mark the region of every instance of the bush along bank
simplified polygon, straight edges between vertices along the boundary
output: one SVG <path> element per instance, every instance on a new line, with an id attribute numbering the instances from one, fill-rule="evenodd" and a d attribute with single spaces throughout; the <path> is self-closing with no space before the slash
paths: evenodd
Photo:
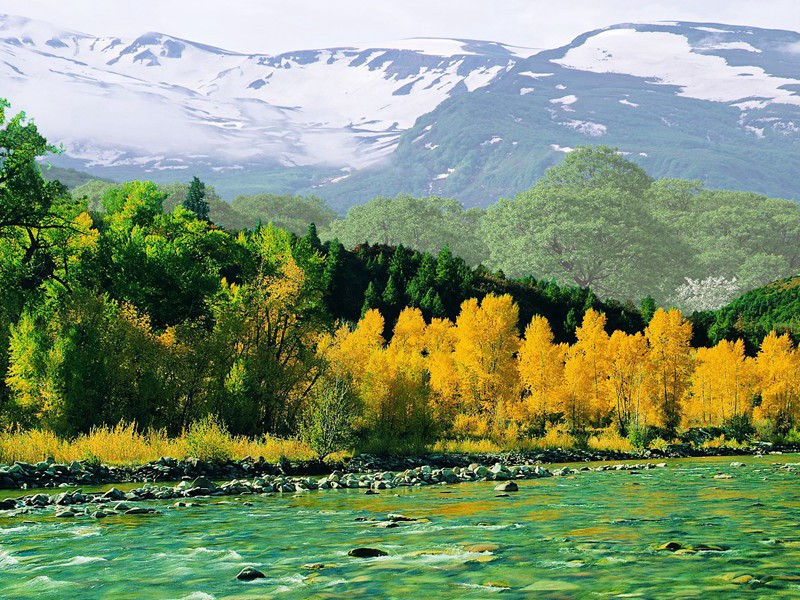
<path id="1" fill-rule="evenodd" d="M 0 510 L 11 516 L 29 513 L 34 510 L 47 508 L 54 509 L 56 518 L 87 516 L 98 518 L 114 515 L 158 514 L 158 509 L 132 506 L 133 503 L 149 500 L 177 500 L 173 507 L 180 508 L 194 505 L 190 499 L 228 496 L 265 495 L 308 492 L 313 490 L 356 489 L 372 494 L 395 488 L 484 481 L 499 482 L 494 489 L 501 493 L 516 492 L 519 488 L 515 481 L 577 474 L 578 470 L 566 467 L 551 470 L 538 465 L 508 465 L 498 462 L 491 466 L 474 463 L 466 467 L 437 468 L 427 465 L 398 472 L 378 472 L 367 474 L 346 473 L 337 470 L 320 478 L 305 476 L 269 475 L 255 478 L 251 481 L 235 479 L 218 485 L 204 476 L 172 486 L 148 484 L 126 492 L 113 488 L 104 492 L 84 493 L 80 490 L 52 494 L 38 493 L 0 501 Z M 613 469 L 637 471 L 666 467 L 666 463 L 648 463 L 644 464 L 616 465 Z M 599 466 L 596 470 L 606 470 L 607 466 Z M 592 469 L 587 466 L 580 469 L 586 471 Z"/>

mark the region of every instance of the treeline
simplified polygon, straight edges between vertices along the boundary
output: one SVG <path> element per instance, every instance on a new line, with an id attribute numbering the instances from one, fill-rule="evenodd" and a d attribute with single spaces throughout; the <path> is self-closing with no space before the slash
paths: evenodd
<path id="1" fill-rule="evenodd" d="M 455 318 L 464 299 L 495 293 L 511 293 L 526 314 L 542 313 L 561 325 L 557 335 L 568 340 L 586 308 L 597 307 L 627 331 L 643 326 L 635 307 L 602 302 L 589 291 L 532 280 L 509 281 L 481 269 L 472 269 L 445 248 L 436 256 L 400 248 L 361 246 L 350 252 L 338 241 L 321 242 L 313 225 L 303 237 L 268 224 L 233 233 L 213 223 L 213 195 L 197 181 L 173 191 L 146 181 L 106 186 L 101 196 L 91 201 L 43 178 L 36 159 L 54 150 L 23 115 L 6 119 L 4 103 L 0 119 L 0 285 L 0 417 L 5 423 L 28 427 L 43 426 L 67 435 L 89 430 L 93 425 L 132 421 L 176 433 L 205 415 L 217 415 L 234 433 L 295 435 L 314 395 L 326 387 L 316 384 L 325 371 L 325 362 L 315 351 L 318 336 L 333 331 L 340 320 L 357 321 L 364 312 L 377 307 L 387 315 L 388 333 L 404 305 L 418 306 L 428 318 Z"/>
<path id="2" fill-rule="evenodd" d="M 233 433 L 311 436 L 319 449 L 329 449 L 354 436 L 387 441 L 389 431 L 398 439 L 428 440 L 435 436 L 465 435 L 474 425 L 489 436 L 533 435 L 551 421 L 565 421 L 575 430 L 615 422 L 624 431 L 632 421 L 606 404 L 610 373 L 588 360 L 582 338 L 588 325 L 613 357 L 612 339 L 645 353 L 648 379 L 652 377 L 655 314 L 680 332 L 680 359 L 692 361 L 691 328 L 647 299 L 640 307 L 601 299 L 586 288 L 530 278 L 512 279 L 481 266 L 474 268 L 445 247 L 434 254 L 396 246 L 359 244 L 351 251 L 336 239 L 323 242 L 313 223 L 304 235 L 266 223 L 233 232 L 215 223 L 214 194 L 197 181 L 170 189 L 144 181 L 106 186 L 96 199 L 70 193 L 62 183 L 44 180 L 36 159 L 55 150 L 22 115 L 6 119 L 7 104 L 0 102 L 0 343 L 0 419 L 5 425 L 47 428 L 65 436 L 87 431 L 96 425 L 132 422 L 177 434 L 199 419 L 214 415 Z M 550 336 L 556 374 L 548 376 L 547 411 L 523 412 L 535 393 L 524 365 L 529 335 L 518 337 L 532 322 Z M 658 407 L 654 385 L 638 383 L 642 401 L 632 423 L 674 428 L 694 414 L 685 410 L 688 367 L 670 397 L 670 412 Z M 760 382 L 739 406 L 770 407 L 767 388 Z M 789 427 L 796 418 L 792 409 L 762 413 L 778 427 Z M 780 379 L 782 398 L 796 403 L 796 388 Z"/>
<path id="3" fill-rule="evenodd" d="M 402 195 L 395 198 L 376 198 L 352 209 L 341 219 L 320 198 L 269 194 L 239 196 L 227 204 L 208 189 L 211 219 L 221 226 L 236 230 L 270 222 L 301 236 L 309 222 L 315 223 L 323 240 L 337 239 L 349 249 L 359 244 L 400 245 L 435 254 L 446 246 L 472 266 L 480 264 L 514 279 L 532 274 L 564 285 L 592 288 L 600 297 L 634 301 L 651 296 L 662 306 L 675 306 L 687 313 L 717 309 L 745 292 L 780 278 L 796 275 L 800 267 L 800 210 L 794 201 L 770 199 L 753 193 L 710 190 L 697 181 L 655 180 L 611 147 L 582 147 L 567 155 L 562 163 L 548 170 L 535 187 L 510 200 L 500 200 L 486 209 L 465 209 L 455 200 L 436 197 L 418 198 Z M 112 184 L 91 182 L 74 190 L 76 196 L 97 200 Z M 177 184 L 159 188 L 167 194 L 166 211 L 181 201 L 186 188 Z"/>
<path id="4" fill-rule="evenodd" d="M 794 201 L 769 199 L 753 193 L 710 190 L 697 181 L 654 180 L 612 147 L 582 147 L 567 155 L 562 163 L 548 170 L 536 186 L 510 200 L 503 199 L 485 209 L 464 210 L 453 201 L 436 198 L 379 198 L 351 209 L 345 218 L 331 223 L 331 234 L 347 245 L 367 241 L 389 244 L 411 244 L 417 249 L 435 251 L 445 244 L 473 264 L 481 263 L 514 278 L 532 274 L 565 284 L 591 288 L 602 297 L 636 301 L 651 295 L 662 306 L 676 306 L 688 313 L 719 308 L 746 291 L 780 278 L 796 275 L 800 269 L 800 209 Z"/>
<path id="5" fill-rule="evenodd" d="M 711 348 L 691 348 L 692 327 L 677 310 L 658 309 L 643 333 L 630 334 L 617 329 L 608 334 L 606 316 L 590 308 L 575 332 L 575 344 L 556 343 L 548 320 L 538 315 L 525 327 L 523 336 L 518 335 L 518 307 L 509 296 L 488 295 L 481 301 L 465 300 L 455 322 L 445 319 L 425 320 L 418 308 L 402 310 L 389 342 L 383 337 L 384 321 L 379 311 L 369 310 L 355 328 L 341 327 L 334 335 L 323 337 L 320 348 L 334 374 L 353 383 L 362 407 L 362 427 L 387 440 L 396 436 L 491 439 L 512 444 L 523 438 L 543 435 L 549 426 L 563 423 L 577 436 L 591 429 L 611 426 L 641 444 L 654 435 L 674 436 L 679 427 L 725 428 L 731 436 L 743 439 L 754 432 L 753 424 L 758 422 L 761 432 L 785 433 L 795 425 L 800 414 L 800 354 L 787 335 L 768 334 L 755 358 L 746 357 L 743 342 L 723 341 Z"/>

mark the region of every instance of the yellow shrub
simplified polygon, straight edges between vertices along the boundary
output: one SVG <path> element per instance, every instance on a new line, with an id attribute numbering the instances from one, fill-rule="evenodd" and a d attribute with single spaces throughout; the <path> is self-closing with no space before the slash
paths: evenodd
<path id="1" fill-rule="evenodd" d="M 588 442 L 589 448 L 595 450 L 602 450 L 622 452 L 632 452 L 634 449 L 627 437 L 622 437 L 616 429 L 606 429 L 589 437 Z"/>
<path id="2" fill-rule="evenodd" d="M 658 450 L 663 452 L 667 450 L 670 443 L 660 437 L 654 439 L 649 443 L 648 447 L 652 449 Z"/>
<path id="3" fill-rule="evenodd" d="M 70 462 L 74 460 L 83 460 L 114 465 L 140 464 L 153 461 L 163 456 L 181 459 L 193 456 L 206 460 L 226 458 L 262 457 L 271 462 L 277 462 L 282 456 L 292 460 L 307 460 L 313 458 L 313 453 L 309 447 L 295 439 L 284 439 L 267 436 L 253 439 L 242 436 L 231 436 L 216 422 L 202 422 L 178 437 L 168 437 L 164 430 L 148 430 L 142 433 L 137 431 L 135 424 L 121 423 L 113 427 L 95 427 L 88 433 L 70 440 L 60 439 L 50 431 L 10 429 L 0 432 L 0 463 L 27 462 L 37 462 L 51 456 L 58 462 Z"/>

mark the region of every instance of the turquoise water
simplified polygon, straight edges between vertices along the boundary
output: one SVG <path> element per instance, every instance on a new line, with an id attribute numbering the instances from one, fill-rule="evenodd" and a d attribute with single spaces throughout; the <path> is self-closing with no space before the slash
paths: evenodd
<path id="1" fill-rule="evenodd" d="M 54 518 L 52 511 L 0 519 L 0 598 L 148 598 L 200 599 L 385 597 L 390 598 L 485 598 L 501 592 L 503 597 L 580 598 L 799 598 L 800 594 L 800 470 L 786 471 L 770 463 L 800 461 L 800 456 L 742 457 L 745 467 L 730 468 L 731 458 L 670 461 L 669 467 L 633 474 L 624 471 L 584 472 L 574 476 L 522 481 L 518 493 L 499 498 L 489 482 L 388 490 L 372 497 L 355 490 L 310 492 L 299 495 L 249 496 L 218 504 L 219 499 L 200 500 L 199 508 L 171 508 L 171 503 L 146 503 L 164 510 L 160 515 L 114 516 L 103 520 Z M 655 549 L 668 540 L 688 546 L 705 544 L 731 547 L 725 552 L 674 553 Z M 381 518 L 392 512 L 425 520 L 388 530 L 355 518 Z M 361 546 L 380 548 L 390 555 L 373 559 L 350 558 L 346 551 Z M 236 581 L 236 573 L 250 564 L 268 576 L 253 582 Z M 733 479 L 713 479 L 718 472 L 732 475 Z M 323 569 L 304 568 L 309 563 L 323 564 Z"/>

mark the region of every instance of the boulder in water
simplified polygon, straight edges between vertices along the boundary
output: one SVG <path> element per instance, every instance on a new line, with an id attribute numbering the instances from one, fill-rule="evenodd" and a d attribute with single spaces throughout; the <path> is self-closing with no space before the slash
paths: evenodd
<path id="1" fill-rule="evenodd" d="M 352 549 L 348 553 L 349 556 L 359 558 L 372 558 L 376 557 L 387 556 L 386 552 L 382 550 L 374 548 L 361 547 Z"/>
<path id="2" fill-rule="evenodd" d="M 518 485 L 513 481 L 506 481 L 494 487 L 494 491 L 505 492 L 515 492 L 519 490 Z"/>
<path id="3" fill-rule="evenodd" d="M 243 568 L 237 575 L 235 579 L 245 581 L 251 581 L 257 579 L 265 578 L 266 577 L 262 572 L 258 570 L 253 567 L 248 567 Z"/>

